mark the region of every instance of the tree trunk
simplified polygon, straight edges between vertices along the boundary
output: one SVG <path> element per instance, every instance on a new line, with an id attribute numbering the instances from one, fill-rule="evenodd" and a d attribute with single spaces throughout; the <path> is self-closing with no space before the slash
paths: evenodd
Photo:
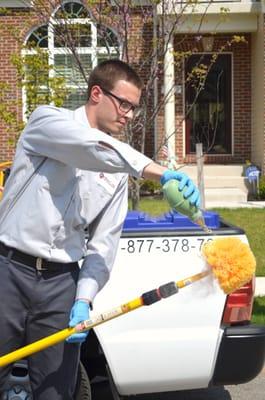
<path id="1" fill-rule="evenodd" d="M 140 196 L 140 185 L 139 180 L 135 179 L 132 179 L 131 182 L 131 188 L 130 193 L 131 191 L 132 210 L 139 210 Z"/>

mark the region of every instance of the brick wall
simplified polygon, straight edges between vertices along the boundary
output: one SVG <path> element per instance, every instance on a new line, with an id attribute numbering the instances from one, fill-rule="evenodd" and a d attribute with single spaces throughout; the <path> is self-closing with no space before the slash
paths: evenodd
<path id="1" fill-rule="evenodd" d="M 1 34 L 0 47 L 0 83 L 8 84 L 8 90 L 2 90 L 1 97 L 8 105 L 8 111 L 16 113 L 17 121 L 22 121 L 22 108 L 21 104 L 22 98 L 22 94 L 21 89 L 18 84 L 18 79 L 15 67 L 11 62 L 11 56 L 20 51 L 20 43 L 18 39 L 26 37 L 26 34 L 29 28 L 33 24 L 32 19 L 33 18 L 28 9 L 9 9 L 7 12 L 0 16 L 0 30 Z M 15 150 L 15 142 L 16 136 L 12 127 L 8 127 L 0 118 L 0 161 L 12 160 Z"/>

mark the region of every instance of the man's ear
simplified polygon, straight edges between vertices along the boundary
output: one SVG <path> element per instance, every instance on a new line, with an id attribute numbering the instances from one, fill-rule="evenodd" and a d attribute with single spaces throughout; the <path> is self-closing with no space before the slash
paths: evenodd
<path id="1" fill-rule="evenodd" d="M 91 88 L 90 96 L 90 100 L 97 104 L 101 99 L 103 94 L 101 88 L 97 85 L 96 85 Z"/>

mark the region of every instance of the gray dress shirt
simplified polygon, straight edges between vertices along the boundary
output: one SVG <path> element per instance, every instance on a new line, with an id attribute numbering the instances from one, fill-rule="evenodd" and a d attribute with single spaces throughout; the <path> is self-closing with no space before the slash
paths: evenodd
<path id="1" fill-rule="evenodd" d="M 0 205 L 0 241 L 23 252 L 52 261 L 65 263 L 84 259 L 81 268 L 76 297 L 92 300 L 107 281 L 114 262 L 122 226 L 127 210 L 127 182 L 128 174 L 141 178 L 143 168 L 152 161 L 126 144 L 115 139 L 111 136 L 89 126 L 84 106 L 74 111 L 48 106 L 40 106 L 32 114 L 26 127 L 19 140 L 14 161 Z M 87 244 L 85 239 L 86 231 L 88 238 Z"/>

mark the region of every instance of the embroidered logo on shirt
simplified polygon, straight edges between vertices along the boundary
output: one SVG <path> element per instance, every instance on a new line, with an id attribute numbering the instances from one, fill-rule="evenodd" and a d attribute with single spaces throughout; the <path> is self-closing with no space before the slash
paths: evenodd
<path id="1" fill-rule="evenodd" d="M 99 174 L 99 178 L 98 182 L 103 186 L 109 191 L 112 189 L 115 190 L 116 186 L 114 182 L 110 181 L 112 180 L 102 172 L 100 173 Z"/>

